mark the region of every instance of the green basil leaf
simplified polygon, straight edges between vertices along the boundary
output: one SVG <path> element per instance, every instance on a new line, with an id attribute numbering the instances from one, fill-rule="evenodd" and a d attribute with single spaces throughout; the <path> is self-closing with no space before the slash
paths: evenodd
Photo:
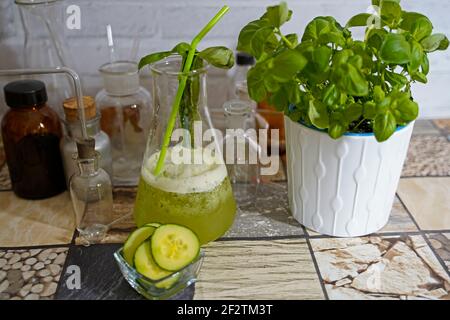
<path id="1" fill-rule="evenodd" d="M 265 80 L 264 74 L 259 68 L 255 67 L 253 67 L 248 71 L 247 80 L 248 92 L 250 97 L 257 102 L 260 102 L 264 100 L 267 96 L 267 91 L 264 82 L 264 78 Z"/>
<path id="2" fill-rule="evenodd" d="M 143 68 L 145 66 L 161 60 L 171 55 L 173 53 L 170 51 L 166 51 L 164 52 L 159 52 L 153 53 L 144 57 L 140 59 L 138 66 L 139 69 Z"/>
<path id="3" fill-rule="evenodd" d="M 269 101 L 270 105 L 274 106 L 278 111 L 284 111 L 289 104 L 289 103 L 287 94 L 283 88 L 284 87 L 280 87 L 280 89 L 276 92 L 269 96 Z"/>
<path id="4" fill-rule="evenodd" d="M 290 20 L 292 13 L 292 11 L 288 9 L 287 5 L 285 2 L 281 2 L 279 5 L 267 7 L 266 12 L 261 18 L 261 19 L 265 19 L 274 27 L 278 28 L 286 22 Z"/>
<path id="5" fill-rule="evenodd" d="M 373 101 L 369 101 L 365 103 L 364 102 L 363 110 L 363 114 L 364 118 L 369 119 L 374 119 L 378 113 L 377 105 Z"/>
<path id="6" fill-rule="evenodd" d="M 205 60 L 209 63 L 216 67 L 221 68 L 227 69 L 231 68 L 234 64 L 234 55 L 233 51 L 225 47 L 221 46 L 215 47 L 210 47 L 198 53 L 198 56 Z"/>
<path id="7" fill-rule="evenodd" d="M 428 18 L 424 17 L 420 17 L 413 23 L 411 32 L 414 38 L 418 41 L 420 41 L 425 38 L 429 36 L 432 32 L 433 26 L 431 22 Z"/>
<path id="8" fill-rule="evenodd" d="M 404 86 L 406 83 L 407 85 L 408 80 L 406 77 L 400 74 L 393 72 L 386 71 L 385 74 L 385 79 L 393 86 Z"/>
<path id="9" fill-rule="evenodd" d="M 383 44 L 385 36 L 387 35 L 387 31 L 383 29 L 370 29 L 367 35 L 367 45 L 377 50 L 377 51 L 380 50 L 382 44 Z"/>
<path id="10" fill-rule="evenodd" d="M 380 13 L 382 20 L 392 27 L 396 26 L 400 21 L 402 16 L 402 11 L 400 6 L 398 2 L 397 1 L 387 0 L 382 0 L 380 6 Z"/>
<path id="11" fill-rule="evenodd" d="M 298 35 L 294 33 L 290 34 L 288 34 L 285 36 L 290 43 L 294 46 L 296 47 L 298 44 Z"/>
<path id="12" fill-rule="evenodd" d="M 330 33 L 322 34 L 320 35 L 317 41 L 318 41 L 319 44 L 328 44 L 332 43 L 337 45 L 341 47 L 344 47 L 346 42 L 344 36 L 343 38 L 343 34 L 338 32 L 328 32 Z"/>
<path id="13" fill-rule="evenodd" d="M 328 111 L 326 105 L 321 102 L 322 101 L 314 100 L 310 100 L 309 102 L 308 115 L 310 120 L 313 125 L 320 129 L 324 129 L 328 128 L 329 124 L 329 116 Z"/>
<path id="14" fill-rule="evenodd" d="M 400 119 L 397 120 L 410 121 L 411 121 L 417 118 L 419 112 L 419 108 L 417 103 L 408 99 L 403 99 L 397 103 L 397 109 L 399 112 Z"/>
<path id="15" fill-rule="evenodd" d="M 286 82 L 292 79 L 292 77 L 302 70 L 305 65 L 306 65 L 307 61 L 303 55 L 299 51 L 291 49 L 287 49 L 278 55 L 273 58 L 273 65 L 274 67 L 270 69 L 271 76 L 278 81 L 282 82 Z"/>
<path id="16" fill-rule="evenodd" d="M 422 46 L 418 42 L 413 39 L 412 38 L 410 42 L 411 48 L 411 60 L 409 64 L 409 70 L 414 71 L 415 71 L 420 67 L 423 60 L 423 51 Z"/>
<path id="17" fill-rule="evenodd" d="M 378 142 L 382 142 L 387 140 L 395 131 L 397 126 L 396 120 L 394 116 L 390 111 L 386 111 L 385 113 L 379 114 L 375 117 L 373 125 L 373 130 L 376 138 Z"/>
<path id="18" fill-rule="evenodd" d="M 422 59 L 421 66 L 421 70 L 424 75 L 427 75 L 429 71 L 429 61 L 426 53 L 424 53 Z"/>
<path id="19" fill-rule="evenodd" d="M 376 103 L 380 103 L 385 97 L 385 93 L 382 89 L 380 85 L 376 85 L 374 88 L 373 92 L 374 100 Z"/>
<path id="20" fill-rule="evenodd" d="M 368 26 L 369 19 L 370 19 L 372 15 L 368 13 L 362 13 L 354 16 L 347 22 L 346 26 L 347 28 L 354 27 L 364 26 Z"/>
<path id="21" fill-rule="evenodd" d="M 312 53 L 312 61 L 317 69 L 318 71 L 323 72 L 329 67 L 332 50 L 330 47 L 326 46 L 318 46 Z"/>
<path id="22" fill-rule="evenodd" d="M 278 40 L 274 33 L 274 27 L 269 24 L 267 20 L 255 20 L 246 25 L 240 32 L 238 42 L 237 50 L 241 51 L 246 52 L 252 55 L 257 59 L 265 52 L 269 52 L 273 50 L 278 44 Z"/>
<path id="23" fill-rule="evenodd" d="M 411 78 L 414 80 L 425 84 L 426 83 L 428 82 L 427 77 L 422 73 L 418 71 L 417 71 L 412 74 L 411 73 Z"/>
<path id="24" fill-rule="evenodd" d="M 339 96 L 339 93 L 337 89 L 335 84 L 331 84 L 325 89 L 322 101 L 328 106 L 330 107 L 334 105 L 336 103 Z"/>
<path id="25" fill-rule="evenodd" d="M 348 122 L 352 122 L 358 120 L 363 114 L 363 106 L 359 103 L 353 103 L 349 105 L 348 106 L 344 111 L 344 116 L 346 121 Z"/>
<path id="26" fill-rule="evenodd" d="M 409 12 L 403 11 L 402 14 L 402 20 L 400 24 L 400 28 L 411 33 L 413 32 L 413 27 L 415 22 L 420 19 L 423 18 L 427 18 L 426 16 L 420 13 L 414 12 Z"/>
<path id="27" fill-rule="evenodd" d="M 328 129 L 328 133 L 331 138 L 336 139 L 337 139 L 344 135 L 344 134 L 347 130 L 348 126 L 346 123 L 341 122 L 337 120 L 330 120 L 330 124 Z"/>
<path id="28" fill-rule="evenodd" d="M 302 37 L 302 42 L 310 40 L 314 41 L 318 40 L 320 36 L 329 33 L 331 28 L 330 22 L 326 19 L 322 17 L 317 17 L 311 21 L 306 27 L 304 33 Z"/>
<path id="29" fill-rule="evenodd" d="M 185 42 L 181 42 L 174 47 L 171 52 L 173 53 L 177 53 L 182 56 L 184 57 L 187 56 L 188 52 L 189 51 L 191 47 L 190 44 L 189 44 Z"/>
<path id="30" fill-rule="evenodd" d="M 438 50 L 443 50 L 447 49 L 449 44 L 449 40 L 447 38 L 444 34 L 436 33 L 438 34 L 433 34 L 425 38 L 421 41 L 421 44 L 425 52 L 432 52 Z"/>
<path id="31" fill-rule="evenodd" d="M 302 93 L 300 89 L 299 84 L 293 81 L 288 83 L 285 86 L 285 91 L 287 92 L 287 96 L 290 104 L 297 104 L 301 102 L 302 98 Z"/>
<path id="32" fill-rule="evenodd" d="M 332 79 L 337 85 L 340 90 L 349 94 L 353 96 L 366 96 L 368 93 L 368 81 L 364 77 L 360 70 L 356 67 L 351 64 L 342 64 L 341 66 L 333 70 Z"/>
<path id="33" fill-rule="evenodd" d="M 411 47 L 402 34 L 388 34 L 385 38 L 381 46 L 380 51 L 380 56 L 382 60 L 386 63 L 391 64 L 404 64 L 409 62 L 411 58 Z"/>

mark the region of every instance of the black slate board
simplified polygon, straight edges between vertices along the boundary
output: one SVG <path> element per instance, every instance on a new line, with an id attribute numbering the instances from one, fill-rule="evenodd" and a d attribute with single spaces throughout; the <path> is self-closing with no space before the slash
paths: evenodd
<path id="1" fill-rule="evenodd" d="M 126 281 L 123 277 L 114 259 L 113 254 L 121 245 L 119 244 L 102 244 L 87 247 L 81 246 L 71 246 L 67 258 L 64 269 L 62 273 L 55 299 L 64 300 L 143 300 L 144 298 L 135 291 Z M 67 268 L 72 265 L 76 265 L 80 268 L 81 276 L 81 289 L 69 289 L 65 283 L 72 274 L 67 273 Z M 171 298 L 175 300 L 192 300 L 194 293 L 194 286 L 192 285 L 182 292 Z"/>

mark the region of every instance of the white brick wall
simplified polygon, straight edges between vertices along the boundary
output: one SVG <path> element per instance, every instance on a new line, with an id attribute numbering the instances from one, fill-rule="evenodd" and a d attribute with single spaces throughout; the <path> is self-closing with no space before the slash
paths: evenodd
<path id="1" fill-rule="evenodd" d="M 228 4 L 232 9 L 202 43 L 202 46 L 223 44 L 234 48 L 239 31 L 245 23 L 260 16 L 266 6 L 280 2 L 271 0 L 100 0 L 65 0 L 65 5 L 76 4 L 81 7 L 82 21 L 81 30 L 66 30 L 67 37 L 77 64 L 77 69 L 83 79 L 86 93 L 93 95 L 99 90 L 101 83 L 97 70 L 100 65 L 108 60 L 105 36 L 105 24 L 112 24 L 115 42 L 121 58 L 128 58 L 134 35 L 139 34 L 141 38 L 141 45 L 138 56 L 157 50 L 164 50 L 170 48 L 179 41 L 189 41 L 211 16 L 224 4 Z M 450 81 L 450 51 L 434 54 L 431 60 L 431 74 L 428 86 L 416 86 L 415 94 L 422 106 L 422 117 L 450 116 L 450 97 L 447 85 Z M 355 13 L 365 11 L 370 0 L 288 0 L 289 5 L 294 11 L 293 19 L 286 28 L 286 32 L 296 32 L 300 34 L 309 20 L 318 15 L 334 15 L 342 24 Z M 23 38 L 18 12 L 13 0 L 0 0 L 0 68 L 20 67 L 21 63 L 21 53 Z M 403 6 L 408 10 L 415 10 L 423 12 L 429 16 L 434 23 L 435 30 L 450 35 L 450 20 L 447 16 L 450 11 L 450 0 L 402 0 Z M 209 86 L 209 102 L 214 107 L 220 106 L 226 98 L 224 89 L 226 85 L 224 72 L 215 71 L 211 74 Z M 6 80 L 0 79 L 0 85 L 4 84 Z M 144 78 L 143 83 L 148 85 L 148 81 Z"/>

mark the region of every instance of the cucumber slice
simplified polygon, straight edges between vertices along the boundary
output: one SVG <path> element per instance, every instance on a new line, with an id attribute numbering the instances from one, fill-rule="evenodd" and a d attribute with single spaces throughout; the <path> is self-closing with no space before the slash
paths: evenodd
<path id="1" fill-rule="evenodd" d="M 143 226 L 147 226 L 157 228 L 161 226 L 161 224 L 159 223 L 153 222 L 155 223 L 148 223 Z"/>
<path id="2" fill-rule="evenodd" d="M 134 263 L 138 272 L 143 275 L 152 280 L 158 280 L 168 276 L 172 273 L 171 272 L 161 269 L 155 262 L 151 254 L 150 247 L 150 241 L 146 241 L 140 245 L 136 251 L 134 258 Z"/>
<path id="3" fill-rule="evenodd" d="M 151 249 L 153 257 L 156 263 L 163 269 L 171 271 L 178 271 L 193 261 L 199 253 L 200 247 L 199 239 L 194 232 L 187 228 L 179 225 L 171 224 L 165 224 L 156 229 L 151 239 Z"/>
<path id="4" fill-rule="evenodd" d="M 123 249 L 123 256 L 129 265 L 133 266 L 133 259 L 136 251 L 139 246 L 154 233 L 156 227 L 152 226 L 144 226 L 139 228 L 131 233 L 125 243 Z"/>

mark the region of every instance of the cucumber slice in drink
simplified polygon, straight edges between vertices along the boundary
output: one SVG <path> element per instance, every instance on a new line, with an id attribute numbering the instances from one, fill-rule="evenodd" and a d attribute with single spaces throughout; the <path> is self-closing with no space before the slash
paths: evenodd
<path id="1" fill-rule="evenodd" d="M 161 269 L 155 262 L 152 256 L 150 249 L 150 241 L 146 241 L 140 245 L 136 251 L 134 258 L 134 263 L 137 271 L 141 274 L 152 280 L 158 280 L 168 276 L 172 273 L 171 272 Z"/>
<path id="2" fill-rule="evenodd" d="M 146 226 L 157 228 L 161 226 L 161 224 L 159 223 L 153 222 L 155 223 L 148 223 L 143 226 L 147 227 Z"/>
<path id="3" fill-rule="evenodd" d="M 198 256 L 200 248 L 199 240 L 196 234 L 191 230 L 183 226 L 172 224 L 165 224 L 156 229 L 151 239 L 151 248 L 153 257 L 156 263 L 163 269 L 171 271 L 178 271 L 193 261 Z"/>
<path id="4" fill-rule="evenodd" d="M 128 264 L 132 266 L 134 261 L 133 259 L 136 251 L 139 246 L 152 235 L 157 227 L 151 226 L 144 226 L 139 228 L 131 233 L 125 243 L 123 249 L 123 255 Z"/>

